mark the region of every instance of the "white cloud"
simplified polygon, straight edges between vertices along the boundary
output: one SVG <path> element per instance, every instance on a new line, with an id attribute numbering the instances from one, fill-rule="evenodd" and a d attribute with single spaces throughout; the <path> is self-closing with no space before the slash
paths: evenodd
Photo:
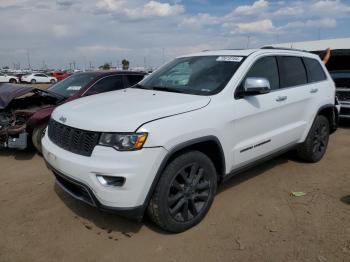
<path id="1" fill-rule="evenodd" d="M 125 1 L 123 0 L 99 0 L 96 4 L 96 6 L 100 9 L 107 11 L 113 11 L 117 10 L 122 7 L 125 3 Z"/>
<path id="2" fill-rule="evenodd" d="M 231 32 L 234 33 L 244 33 L 242 34 L 251 33 L 271 33 L 275 28 L 271 20 L 269 19 L 265 19 L 263 20 L 245 23 L 241 23 L 237 24 L 235 29 Z"/>
<path id="3" fill-rule="evenodd" d="M 143 5 L 132 6 L 127 2 L 123 0 L 100 0 L 96 5 L 99 11 L 99 12 L 111 14 L 115 16 L 122 15 L 130 19 L 140 19 L 156 17 L 168 17 L 175 16 L 184 12 L 185 10 L 183 5 L 177 4 L 162 3 L 157 1 L 150 1 L 146 3 L 142 6 Z"/>
<path id="4" fill-rule="evenodd" d="M 201 13 L 195 16 L 185 17 L 182 21 L 180 25 L 187 26 L 191 27 L 198 28 L 205 25 L 217 25 L 221 23 L 222 23 L 223 19 L 221 19 L 218 17 L 212 16 L 206 13 Z"/>
<path id="5" fill-rule="evenodd" d="M 77 51 L 81 54 L 85 56 L 92 56 L 97 55 L 101 53 L 115 53 L 122 52 L 130 50 L 126 48 L 122 48 L 115 46 L 96 45 L 92 45 L 90 46 L 81 46 L 77 47 Z"/>
<path id="6" fill-rule="evenodd" d="M 288 7 L 283 7 L 279 9 L 273 13 L 276 16 L 293 16 L 300 15 L 304 13 L 304 9 L 302 7 L 296 6 L 286 6 Z"/>
<path id="7" fill-rule="evenodd" d="M 325 19 L 317 19 L 313 20 L 299 21 L 291 22 L 282 27 L 284 29 L 288 29 L 299 28 L 303 29 L 308 28 L 332 28 L 336 27 L 337 23 L 335 19 L 327 18 L 323 18 Z"/>
<path id="8" fill-rule="evenodd" d="M 240 15 L 252 15 L 262 11 L 263 10 L 267 8 L 269 4 L 268 1 L 264 0 L 259 0 L 250 5 L 246 5 L 238 6 L 233 12 L 233 14 Z"/>
<path id="9" fill-rule="evenodd" d="M 55 37 L 65 37 L 69 35 L 70 34 L 70 30 L 69 30 L 68 26 L 60 24 L 55 24 L 52 26 L 52 30 Z"/>
<path id="10" fill-rule="evenodd" d="M 349 13 L 350 11 L 350 6 L 345 4 L 340 0 L 323 0 L 321 1 L 316 1 L 311 7 L 311 11 L 315 13 L 324 14 L 328 15 L 340 13 Z"/>
<path id="11" fill-rule="evenodd" d="M 183 5 L 175 4 L 176 5 L 171 5 L 168 3 L 162 3 L 154 1 L 151 1 L 144 5 L 143 11 L 144 15 L 149 16 L 161 16 L 159 17 L 172 16 L 177 15 L 185 11 Z"/>
<path id="12" fill-rule="evenodd" d="M 115 62 L 126 57 L 134 64 L 143 65 L 145 56 L 148 63 L 157 66 L 162 62 L 162 51 L 164 47 L 166 59 L 171 59 L 176 55 L 205 49 L 228 48 L 239 48 L 247 46 L 247 36 L 249 36 L 250 46 L 255 47 L 271 43 L 278 37 L 280 41 L 288 41 L 311 40 L 317 37 L 317 28 L 325 28 L 329 30 L 322 30 L 322 36 L 342 36 L 348 32 L 346 25 L 350 20 L 350 0 L 301 0 L 291 1 L 251 0 L 240 6 L 234 0 L 229 3 L 235 6 L 229 11 L 220 7 L 222 1 L 194 0 L 201 12 L 193 13 L 193 7 L 187 11 L 188 1 L 182 0 L 0 0 L 0 15 L 2 22 L 0 29 L 1 38 L 0 45 L 0 66 L 20 61 L 26 65 L 26 59 L 18 50 L 30 50 L 32 64 L 41 65 L 43 60 L 52 65 L 65 65 L 74 60 L 82 65 L 84 60 L 92 62 L 96 65 L 108 61 Z M 214 3 L 213 9 L 204 9 Z"/>

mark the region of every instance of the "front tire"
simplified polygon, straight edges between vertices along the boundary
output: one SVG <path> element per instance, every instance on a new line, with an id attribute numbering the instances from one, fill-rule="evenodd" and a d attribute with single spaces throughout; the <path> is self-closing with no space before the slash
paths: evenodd
<path id="1" fill-rule="evenodd" d="M 37 127 L 33 130 L 32 137 L 32 142 L 34 146 L 39 153 L 40 154 L 42 154 L 42 145 L 41 141 L 45 134 L 45 130 L 47 126 L 47 123 L 46 123 Z"/>
<path id="2" fill-rule="evenodd" d="M 330 132 L 329 127 L 329 123 L 328 119 L 324 116 L 318 115 L 315 120 L 310 130 L 306 139 L 299 147 L 297 152 L 299 157 L 303 160 L 313 163 L 320 161 L 324 155 L 326 151 L 329 139 L 329 134 Z"/>
<path id="3" fill-rule="evenodd" d="M 33 79 L 29 82 L 31 82 L 31 84 L 36 84 L 36 81 L 37 80 Z"/>
<path id="4" fill-rule="evenodd" d="M 17 80 L 12 78 L 8 81 L 10 82 L 8 83 L 17 84 Z"/>
<path id="5" fill-rule="evenodd" d="M 51 84 L 55 84 L 57 82 L 53 79 L 51 79 L 50 82 Z"/>
<path id="6" fill-rule="evenodd" d="M 212 162 L 208 156 L 198 151 L 190 151 L 179 156 L 174 159 L 168 164 L 163 172 L 154 192 L 148 207 L 148 213 L 153 222 L 166 231 L 177 233 L 182 232 L 198 224 L 204 217 L 208 211 L 213 201 L 216 192 L 217 184 L 217 177 L 216 170 Z"/>

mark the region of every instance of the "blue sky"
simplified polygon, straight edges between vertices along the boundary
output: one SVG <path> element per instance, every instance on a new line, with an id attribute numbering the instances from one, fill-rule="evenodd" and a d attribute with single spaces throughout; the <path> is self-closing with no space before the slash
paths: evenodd
<path id="1" fill-rule="evenodd" d="M 80 69 L 88 68 L 90 64 L 97 67 L 105 62 L 111 62 L 115 65 L 125 58 L 130 60 L 132 66 L 158 66 L 165 61 L 182 54 L 212 49 L 258 47 L 278 42 L 291 42 L 333 38 L 350 37 L 350 0 L 329 0 L 283 1 L 261 0 L 250 1 L 202 0 L 35 0 L 0 0 L 1 34 L 0 49 L 0 66 L 11 66 L 15 63 L 20 64 L 22 68 L 28 66 L 28 53 L 32 66 L 39 68 L 45 64 L 52 68 L 66 67 L 74 61 Z"/>

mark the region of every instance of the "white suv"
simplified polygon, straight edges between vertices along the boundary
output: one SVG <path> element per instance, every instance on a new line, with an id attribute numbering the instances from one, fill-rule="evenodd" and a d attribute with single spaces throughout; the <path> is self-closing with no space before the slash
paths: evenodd
<path id="1" fill-rule="evenodd" d="M 318 162 L 323 156 L 327 147 L 329 134 L 336 129 L 338 112 L 335 106 L 335 86 L 329 74 L 317 56 L 307 52 L 276 49 L 259 49 L 255 50 L 235 50 L 207 51 L 180 57 L 165 65 L 132 88 L 84 98 L 62 105 L 54 111 L 42 142 L 44 158 L 56 177 L 59 185 L 74 197 L 103 210 L 115 211 L 121 214 L 141 220 L 146 209 L 154 222 L 167 231 L 181 232 L 195 225 L 201 221 L 211 206 L 218 184 L 241 171 L 266 159 L 295 148 L 301 158 L 309 162 Z"/>

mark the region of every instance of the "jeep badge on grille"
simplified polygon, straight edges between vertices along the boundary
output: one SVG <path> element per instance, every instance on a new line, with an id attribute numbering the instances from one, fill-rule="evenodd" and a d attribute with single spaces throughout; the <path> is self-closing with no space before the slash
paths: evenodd
<path id="1" fill-rule="evenodd" d="M 63 116 L 62 116 L 58 119 L 63 123 L 65 123 L 67 120 L 67 118 Z"/>

